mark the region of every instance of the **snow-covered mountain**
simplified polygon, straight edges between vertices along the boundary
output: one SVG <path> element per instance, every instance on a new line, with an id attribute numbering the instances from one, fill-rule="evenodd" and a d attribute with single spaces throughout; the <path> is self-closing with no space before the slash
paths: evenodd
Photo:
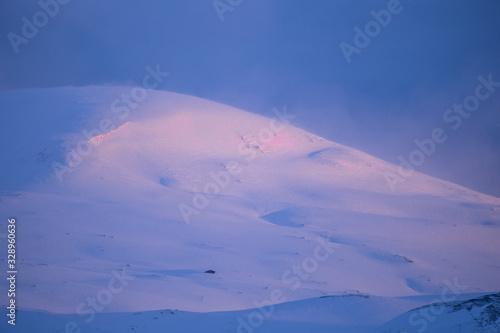
<path id="1" fill-rule="evenodd" d="M 420 332 L 423 319 L 427 329 L 442 321 L 419 318 L 421 308 L 433 303 L 446 303 L 446 311 L 437 315 L 452 319 L 458 305 L 472 314 L 462 325 L 471 325 L 490 305 L 475 312 L 466 309 L 467 300 L 493 299 L 500 289 L 500 200 L 417 172 L 393 189 L 387 183 L 387 174 L 398 174 L 398 167 L 354 149 L 323 139 L 293 126 L 293 110 L 274 109 L 267 118 L 199 98 L 172 93 L 131 88 L 89 87 L 0 92 L 0 101 L 4 108 L 0 143 L 4 159 L 1 168 L 1 243 L 4 248 L 7 217 L 16 217 L 18 232 L 18 328 L 27 333 L 43 326 L 47 331 L 122 332 L 131 330 L 147 332 L 247 332 L 350 332 L 404 330 Z M 497 299 L 494 299 L 495 319 L 488 322 L 492 329 L 499 328 Z M 7 294 L 1 292 L 2 318 L 6 318 Z M 6 256 L 2 256 L 0 264 L 6 266 Z M 0 287 L 7 290 L 5 279 Z"/>

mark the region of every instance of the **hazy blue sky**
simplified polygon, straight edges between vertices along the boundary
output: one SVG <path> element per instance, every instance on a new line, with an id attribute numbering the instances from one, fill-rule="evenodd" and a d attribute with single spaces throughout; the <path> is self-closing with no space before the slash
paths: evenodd
<path id="1" fill-rule="evenodd" d="M 233 10 L 224 12 L 222 22 L 211 0 L 146 1 L 122 0 L 118 1 L 74 0 L 58 5 L 58 11 L 43 24 L 44 15 L 37 15 L 41 8 L 37 1 L 0 1 L 0 89 L 97 85 L 140 85 L 145 74 L 144 67 L 158 65 L 170 74 L 160 89 L 189 94 L 218 101 L 264 115 L 271 115 L 271 108 L 287 106 L 289 112 L 297 114 L 294 124 L 331 140 L 354 147 L 396 164 L 400 155 L 407 157 L 416 147 L 413 140 L 428 138 L 435 127 L 447 128 L 448 139 L 417 170 L 484 192 L 500 196 L 500 87 L 487 99 L 480 102 L 479 108 L 454 131 L 442 120 L 445 111 L 475 92 L 480 74 L 486 79 L 490 73 L 494 81 L 500 81 L 500 2 L 495 0 L 483 1 L 430 1 L 416 0 L 366 1 L 220 0 Z M 365 31 L 366 24 L 374 20 L 371 11 L 387 10 L 388 6 L 393 10 L 389 24 L 372 33 L 369 44 L 352 54 L 348 63 L 339 45 L 344 42 L 354 46 L 355 26 Z M 36 34 L 13 48 L 8 36 L 11 32 L 22 37 L 23 17 L 32 23 L 35 16 L 41 26 Z M 56 0 L 42 0 L 43 4 Z"/>

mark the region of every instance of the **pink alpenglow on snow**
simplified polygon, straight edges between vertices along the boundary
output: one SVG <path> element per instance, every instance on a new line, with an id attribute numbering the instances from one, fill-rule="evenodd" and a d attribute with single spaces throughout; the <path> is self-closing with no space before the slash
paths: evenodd
<path id="1" fill-rule="evenodd" d="M 129 122 L 127 122 L 115 129 L 110 131 L 109 133 L 104 133 L 106 134 L 96 136 L 90 139 L 88 142 L 95 145 L 99 145 L 100 143 L 99 141 L 109 136 L 114 133 L 119 131 L 129 124 Z"/>

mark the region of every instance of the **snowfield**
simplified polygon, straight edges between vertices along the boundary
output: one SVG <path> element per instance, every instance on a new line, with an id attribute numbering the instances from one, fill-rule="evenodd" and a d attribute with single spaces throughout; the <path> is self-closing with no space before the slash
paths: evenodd
<path id="1" fill-rule="evenodd" d="M 6 248 L 7 217 L 17 218 L 18 266 L 16 327 L 6 323 L 8 280 L 0 282 L 1 332 L 373 332 L 500 332 L 500 247 L 500 200 L 417 172 L 392 191 L 386 180 L 387 173 L 397 173 L 397 166 L 294 127 L 293 110 L 271 109 L 267 118 L 207 100 L 180 94 L 148 90 L 128 103 L 115 103 L 117 96 L 131 93 L 130 88 L 88 87 L 9 91 L 0 91 L 0 103 L 4 106 L 0 145 L 3 157 L 0 176 L 1 248 Z M 6 267 L 6 255 L 1 255 L 0 266 Z"/>

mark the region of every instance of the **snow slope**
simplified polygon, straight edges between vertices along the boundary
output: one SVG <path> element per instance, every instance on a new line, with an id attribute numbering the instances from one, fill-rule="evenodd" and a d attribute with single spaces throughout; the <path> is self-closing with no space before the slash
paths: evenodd
<path id="1" fill-rule="evenodd" d="M 307 332 L 336 327 L 343 331 L 371 330 L 413 309 L 437 301 L 459 301 L 500 291 L 499 200 L 416 172 L 392 192 L 384 176 L 389 172 L 397 172 L 397 167 L 376 158 L 293 127 L 293 117 L 282 110 L 270 110 L 268 118 L 195 97 L 149 90 L 139 98 L 121 102 L 123 97 L 140 95 L 131 88 L 90 87 L 0 92 L 0 103 L 4 105 L 1 147 L 5 159 L 1 167 L 0 236 L 5 236 L 7 217 L 15 217 L 18 225 L 18 289 L 19 321 L 28 326 L 39 321 L 54 331 L 64 331 L 63 322 L 74 321 L 81 330 L 110 332 L 109 324 L 122 333 L 127 325 L 155 325 L 142 331 L 162 331 L 161 310 L 179 311 L 171 329 L 177 331 L 237 332 L 240 316 L 254 330 Z M 276 303 L 276 311 L 269 315 L 254 308 Z M 0 304 L 7 305 L 6 294 L 1 292 Z"/>
<path id="2" fill-rule="evenodd" d="M 499 331 L 500 325 L 500 294 L 498 293 L 478 297 L 464 301 L 442 302 L 424 306 L 413 310 L 406 313 L 385 324 L 381 329 L 384 332 L 401 332 L 402 328 L 409 331 L 428 332 L 489 332 L 494 333 Z"/>

